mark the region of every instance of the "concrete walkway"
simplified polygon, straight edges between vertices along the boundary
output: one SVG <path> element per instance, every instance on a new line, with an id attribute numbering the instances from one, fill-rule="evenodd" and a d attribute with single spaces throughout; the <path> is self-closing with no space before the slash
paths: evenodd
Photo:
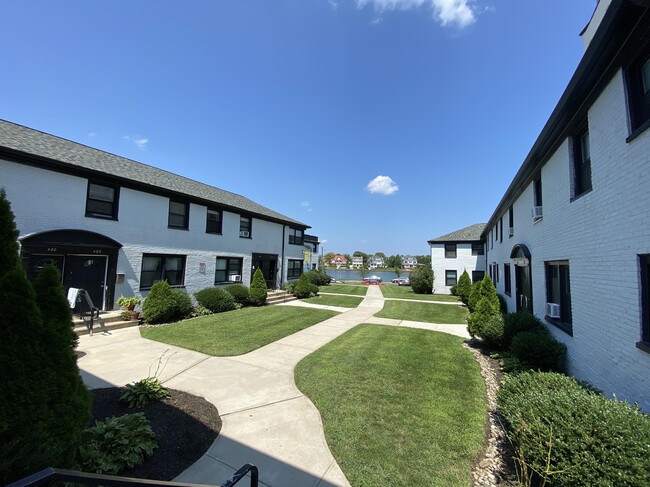
<path id="1" fill-rule="evenodd" d="M 118 330 L 109 335 L 84 336 L 80 338 L 79 350 L 86 353 L 78 362 L 85 382 L 91 388 L 121 386 L 154 373 L 159 358 L 164 354 L 163 362 L 171 357 L 160 378 L 166 386 L 204 397 L 218 408 L 223 424 L 220 435 L 202 458 L 177 477 L 175 481 L 219 485 L 227 480 L 244 462 L 258 465 L 262 486 L 329 487 L 350 485 L 334 459 L 326 443 L 318 410 L 295 386 L 293 372 L 297 363 L 306 356 L 360 323 L 372 323 L 423 328 L 466 336 L 465 325 L 441 325 L 372 318 L 383 306 L 384 299 L 379 288 L 372 286 L 358 308 L 347 309 L 339 315 L 244 355 L 233 357 L 214 357 L 141 338 L 137 328 Z M 293 301 L 285 305 L 303 306 L 302 301 Z"/>

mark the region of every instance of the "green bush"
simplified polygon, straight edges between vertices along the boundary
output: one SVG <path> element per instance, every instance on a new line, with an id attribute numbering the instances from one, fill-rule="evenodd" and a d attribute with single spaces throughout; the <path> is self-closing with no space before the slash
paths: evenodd
<path id="1" fill-rule="evenodd" d="M 214 313 L 217 313 L 234 310 L 236 308 L 234 298 L 230 293 L 223 289 L 212 287 L 206 288 L 195 293 L 194 295 L 200 305 L 208 309 Z"/>
<path id="2" fill-rule="evenodd" d="M 455 296 L 459 296 L 458 293 L 458 287 L 459 286 L 455 285 L 450 288 L 450 293 Z"/>
<path id="3" fill-rule="evenodd" d="M 506 314 L 508 313 L 508 309 L 507 302 L 504 296 L 500 294 L 496 294 L 499 301 L 500 306 L 500 310 L 502 314 Z"/>
<path id="4" fill-rule="evenodd" d="M 468 319 L 468 331 L 471 336 L 477 336 L 482 337 L 483 328 L 490 319 L 495 316 L 500 316 L 501 312 L 498 297 L 495 289 L 489 276 L 486 276 L 482 281 L 480 286 L 474 296 L 479 298 L 472 310 Z"/>
<path id="5" fill-rule="evenodd" d="M 173 289 L 166 280 L 155 282 L 142 306 L 142 315 L 149 324 L 165 323 L 180 320 L 190 316 L 193 310 L 191 299 L 186 293 L 179 289 Z"/>
<path id="6" fill-rule="evenodd" d="M 84 432 L 78 455 L 78 469 L 87 472 L 115 475 L 125 468 L 137 466 L 153 454 L 153 450 L 158 446 L 149 422 L 143 413 L 138 413 L 116 417 L 112 417 L 103 422 L 98 421 L 94 427 L 88 429 Z"/>
<path id="7" fill-rule="evenodd" d="M 500 349 L 502 345 L 504 328 L 504 318 L 498 314 L 490 317 L 483 323 L 480 336 L 488 346 L 496 349 Z"/>
<path id="8" fill-rule="evenodd" d="M 544 324 L 535 316 L 529 312 L 523 311 L 524 312 L 511 313 L 504 316 L 504 330 L 502 348 L 505 350 L 509 349 L 513 337 L 519 333 L 526 331 L 540 331 L 545 332 L 547 330 Z"/>
<path id="9" fill-rule="evenodd" d="M 635 486 L 648 485 L 648 473 L 650 469 L 650 416 L 622 401 L 608 399 L 604 396 L 582 386 L 574 379 L 555 373 L 526 372 L 507 379 L 499 391 L 499 410 L 506 423 L 517 453 L 516 457 L 520 470 L 525 466 L 529 471 L 534 470 L 540 473 L 540 477 L 554 486 Z"/>
<path id="10" fill-rule="evenodd" d="M 525 365 L 535 370 L 548 371 L 561 371 L 566 351 L 566 346 L 553 338 L 548 331 L 544 331 L 522 332 L 516 335 L 512 340 L 509 350 L 512 354 Z"/>
<path id="11" fill-rule="evenodd" d="M 142 407 L 149 403 L 163 398 L 168 397 L 169 393 L 157 377 L 148 377 L 126 385 L 126 391 L 120 396 L 119 400 L 127 404 L 129 408 Z"/>
<path id="12" fill-rule="evenodd" d="M 329 285 L 331 281 L 331 277 L 327 274 L 319 270 L 311 270 L 302 274 L 306 275 L 310 283 L 319 286 Z"/>
<path id="13" fill-rule="evenodd" d="M 482 296 L 482 292 L 483 280 L 480 280 L 473 284 L 468 299 L 467 305 L 470 312 L 473 312 L 475 309 Z"/>
<path id="14" fill-rule="evenodd" d="M 305 272 L 300 277 L 300 278 L 295 284 L 293 288 L 293 294 L 299 299 L 303 299 L 308 298 L 314 296 L 318 294 L 318 286 L 311 283 Z"/>
<path id="15" fill-rule="evenodd" d="M 255 306 L 262 306 L 266 303 L 267 295 L 267 287 L 266 282 L 262 273 L 258 267 L 255 272 L 251 284 L 249 292 L 249 303 Z"/>
<path id="16" fill-rule="evenodd" d="M 433 288 L 434 274 L 431 266 L 422 266 L 412 271 L 409 278 L 412 289 L 415 294 L 433 294 Z"/>
<path id="17" fill-rule="evenodd" d="M 283 289 L 288 292 L 288 293 L 293 294 L 295 285 L 297 281 L 288 281 L 283 284 Z"/>
<path id="18" fill-rule="evenodd" d="M 233 298 L 235 302 L 240 305 L 244 306 L 248 304 L 249 298 L 249 288 L 241 284 L 233 284 L 225 287 L 224 290 L 228 292 Z"/>
<path id="19" fill-rule="evenodd" d="M 456 286 L 456 290 L 455 294 L 460 297 L 462 302 L 467 305 L 472 289 L 472 284 L 469 275 L 465 269 L 460 277 Z"/>

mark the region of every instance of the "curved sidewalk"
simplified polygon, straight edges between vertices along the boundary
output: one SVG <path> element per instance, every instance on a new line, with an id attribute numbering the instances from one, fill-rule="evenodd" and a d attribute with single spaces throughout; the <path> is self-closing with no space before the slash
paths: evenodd
<path id="1" fill-rule="evenodd" d="M 244 462 L 258 465 L 261 484 L 271 487 L 293 486 L 298 487 L 337 487 L 350 485 L 334 459 L 325 440 L 321 419 L 318 410 L 295 386 L 293 370 L 300 360 L 358 324 L 366 322 L 410 327 L 410 323 L 371 317 L 383 307 L 384 299 L 379 288 L 370 286 L 366 296 L 357 308 L 347 310 L 341 314 L 244 355 L 233 357 L 214 357 L 141 338 L 137 328 L 114 331 L 112 335 L 83 336 L 78 349 L 87 353 L 78 362 L 85 382 L 92 388 L 120 386 L 147 376 L 154 371 L 159 358 L 165 353 L 164 361 L 171 357 L 160 378 L 167 387 L 183 390 L 204 397 L 218 408 L 223 424 L 221 433 L 203 457 L 177 477 L 175 481 L 219 485 L 227 480 Z M 413 323 L 418 327 L 433 329 L 444 325 Z"/>

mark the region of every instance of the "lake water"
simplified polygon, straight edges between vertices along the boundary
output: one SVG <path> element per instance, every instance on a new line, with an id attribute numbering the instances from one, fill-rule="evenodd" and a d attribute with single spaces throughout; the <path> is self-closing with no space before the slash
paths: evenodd
<path id="1" fill-rule="evenodd" d="M 329 275 L 334 278 L 341 281 L 361 281 L 362 279 L 357 269 L 331 269 L 324 271 Z M 369 277 L 374 275 L 382 278 L 383 282 L 391 282 L 391 280 L 398 277 L 394 271 L 381 270 L 377 269 L 372 269 L 367 271 Z M 399 277 L 408 278 L 409 276 L 409 272 L 403 271 Z"/>

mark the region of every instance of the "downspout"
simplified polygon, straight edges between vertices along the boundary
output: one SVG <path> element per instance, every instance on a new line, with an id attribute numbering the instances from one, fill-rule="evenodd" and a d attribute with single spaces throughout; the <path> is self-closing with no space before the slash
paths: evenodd
<path id="1" fill-rule="evenodd" d="M 280 289 L 284 288 L 283 287 L 284 281 L 284 275 L 283 271 L 284 267 L 285 251 L 285 239 L 286 225 L 283 225 L 282 246 L 282 253 L 280 267 Z"/>

